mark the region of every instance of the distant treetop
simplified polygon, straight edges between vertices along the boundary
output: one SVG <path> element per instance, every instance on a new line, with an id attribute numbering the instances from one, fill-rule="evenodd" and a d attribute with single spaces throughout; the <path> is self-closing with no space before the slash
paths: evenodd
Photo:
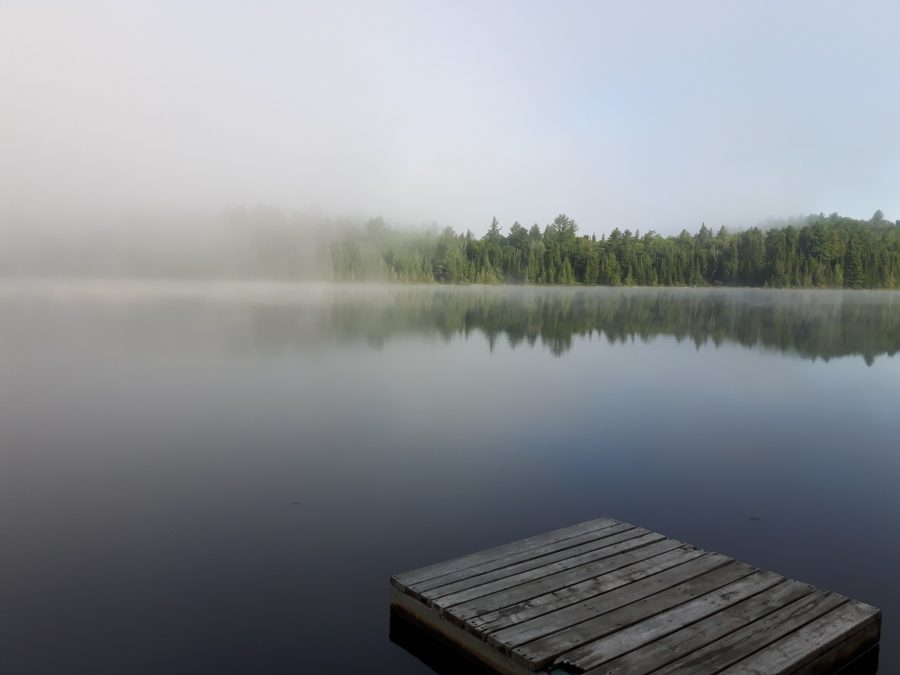
<path id="1" fill-rule="evenodd" d="M 703 223 L 694 235 L 684 229 L 678 236 L 661 237 L 653 229 L 644 234 L 616 228 L 606 237 L 578 236 L 578 223 L 562 213 L 542 230 L 537 223 L 528 230 L 516 221 L 505 236 L 497 218 L 493 218 L 486 234 L 480 240 L 469 231 L 459 235 L 450 227 L 437 234 L 391 230 L 379 220 L 379 227 L 351 231 L 330 246 L 334 278 L 345 280 L 369 279 L 453 283 L 509 283 L 522 284 L 678 286 L 759 286 L 785 288 L 900 288 L 900 221 L 891 224 L 878 209 L 870 220 L 858 220 L 833 214 L 812 215 L 801 221 L 765 230 L 757 227 L 732 233 L 723 225 L 715 233 Z"/>

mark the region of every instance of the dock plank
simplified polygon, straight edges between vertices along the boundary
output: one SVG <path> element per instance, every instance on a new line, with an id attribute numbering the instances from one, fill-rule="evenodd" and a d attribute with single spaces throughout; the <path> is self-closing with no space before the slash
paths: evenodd
<path id="1" fill-rule="evenodd" d="M 823 591 L 817 591 L 735 632 L 660 669 L 660 675 L 688 675 L 696 673 L 700 670 L 714 668 L 721 670 L 727 668 L 843 604 L 847 602 L 846 597 Z"/>
<path id="2" fill-rule="evenodd" d="M 466 623 L 470 630 L 490 634 L 508 627 L 589 599 L 609 591 L 689 561 L 707 553 L 686 544 L 675 549 L 602 576 L 593 578 L 516 604 L 509 607 L 472 618 Z"/>
<path id="3" fill-rule="evenodd" d="M 867 649 L 875 644 L 880 628 L 881 612 L 874 607 L 854 601 L 848 602 L 822 616 L 769 646 L 764 652 L 758 652 L 744 659 L 723 672 L 729 675 L 786 675 L 794 672 L 800 667 L 811 665 L 843 643 L 852 642 L 855 650 L 861 646 Z M 825 664 L 820 661 L 817 665 L 822 668 Z M 862 640 L 862 645 L 856 643 Z"/>
<path id="4" fill-rule="evenodd" d="M 593 675 L 698 675 L 706 673 L 797 675 L 832 672 L 850 663 L 871 662 L 880 637 L 881 613 L 877 608 L 669 538 L 661 534 L 608 517 L 592 520 L 391 576 L 391 608 L 497 672 L 506 675 L 571 672 Z"/>
<path id="5" fill-rule="evenodd" d="M 641 584 L 629 584 L 533 620 L 525 621 L 489 635 L 488 640 L 504 649 L 510 649 L 553 633 L 561 631 L 589 619 L 603 615 L 619 608 L 681 584 L 731 562 L 730 558 L 716 554 L 708 554 L 654 575 Z"/>
<path id="6" fill-rule="evenodd" d="M 623 523 L 614 519 L 603 517 L 552 531 L 517 541 L 505 544 L 423 567 L 393 576 L 392 581 L 395 585 L 404 589 L 412 584 L 503 557 L 512 553 L 524 551 L 557 541 L 563 540 L 596 530 Z"/>
<path id="7" fill-rule="evenodd" d="M 689 653 L 695 651 L 812 592 L 814 588 L 809 584 L 788 580 L 709 617 L 587 671 L 591 675 L 638 675 L 655 671 Z"/>
<path id="8" fill-rule="evenodd" d="M 581 670 L 588 670 L 614 658 L 669 634 L 772 587 L 785 579 L 773 572 L 756 572 L 715 591 L 661 613 L 565 654 L 556 660 L 558 664 L 574 666 Z"/>
<path id="9" fill-rule="evenodd" d="M 680 547 L 682 543 L 669 539 L 663 539 L 651 544 L 621 553 L 612 557 L 569 570 L 537 579 L 529 583 L 514 587 L 502 592 L 474 599 L 451 608 L 443 613 L 451 620 L 462 623 L 473 617 L 509 606 L 570 585 L 576 582 L 603 575 L 634 563 Z"/>
<path id="10" fill-rule="evenodd" d="M 551 554 L 562 552 L 597 542 L 607 537 L 629 530 L 637 529 L 632 525 L 625 523 L 619 523 L 610 526 L 526 550 L 520 550 L 491 561 L 479 564 L 426 580 L 421 582 L 409 584 L 407 588 L 414 592 L 423 594 L 427 591 L 472 577 Z M 582 550 L 590 550 L 589 547 Z"/>
<path id="11" fill-rule="evenodd" d="M 429 601 L 433 605 L 443 609 L 471 600 L 530 582 L 537 579 L 616 556 L 621 553 L 634 549 L 638 549 L 665 539 L 663 536 L 644 530 L 640 535 L 590 552 L 530 569 L 526 571 L 497 579 L 467 589 L 441 596 Z"/>
<path id="12" fill-rule="evenodd" d="M 512 650 L 513 659 L 534 670 L 538 670 L 548 665 L 564 653 L 637 622 L 712 591 L 757 571 L 756 567 L 733 561 L 701 575 L 690 579 L 678 585 L 598 617 L 591 618 L 561 631 L 519 646 Z"/>
<path id="13" fill-rule="evenodd" d="M 611 546 L 651 534 L 657 537 L 661 536 L 641 528 L 631 528 L 577 546 L 513 564 L 506 565 L 493 570 L 471 576 L 452 583 L 435 587 L 420 593 L 426 600 L 434 600 L 480 586 L 524 572 L 542 569 L 554 562 L 574 560 L 573 566 L 596 559 L 595 553 L 600 556 L 604 556 L 604 550 Z"/>

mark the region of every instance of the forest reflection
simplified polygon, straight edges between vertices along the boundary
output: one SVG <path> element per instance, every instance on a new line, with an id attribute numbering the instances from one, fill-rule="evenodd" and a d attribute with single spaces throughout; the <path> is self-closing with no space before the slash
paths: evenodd
<path id="1" fill-rule="evenodd" d="M 253 314 L 253 343 L 259 348 L 276 351 L 314 342 L 364 342 L 377 347 L 400 335 L 429 335 L 448 339 L 480 332 L 486 336 L 492 351 L 501 339 L 514 348 L 524 344 L 549 349 L 556 357 L 565 355 L 578 337 L 600 338 L 612 345 L 664 336 L 693 342 L 697 348 L 733 343 L 749 348 L 762 348 L 814 360 L 859 355 L 870 365 L 878 355 L 894 355 L 900 348 L 900 293 L 876 291 L 773 291 L 753 289 L 566 289 L 467 287 L 379 287 L 375 289 L 337 287 L 314 303 L 305 302 L 301 308 L 284 304 L 256 305 Z"/>

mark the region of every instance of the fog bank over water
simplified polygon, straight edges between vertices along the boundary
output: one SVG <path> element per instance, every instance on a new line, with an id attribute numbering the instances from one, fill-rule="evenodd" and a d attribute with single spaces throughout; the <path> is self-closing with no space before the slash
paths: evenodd
<path id="1" fill-rule="evenodd" d="M 286 212 L 277 207 L 259 205 L 249 208 L 242 206 L 216 212 L 167 211 L 161 210 L 126 213 L 104 219 L 77 221 L 68 229 L 21 226 L 0 231 L 0 277 L 58 276 L 75 277 L 196 278 L 257 278 L 328 279 L 331 275 L 329 244 L 350 229 L 366 221 L 361 217 L 331 218 L 315 210 Z"/>
<path id="2" fill-rule="evenodd" d="M 894 3 L 780 2 L 647 2 L 638 4 L 514 2 L 429 4 L 406 2 L 212 3 L 6 0 L 0 7 L 0 230 L 41 227 L 60 233 L 106 218 L 127 229 L 121 212 L 183 209 L 208 213 L 235 204 L 278 204 L 288 212 L 318 205 L 326 212 L 380 214 L 392 223 L 438 221 L 459 230 L 483 231 L 491 219 L 548 223 L 563 209 L 589 233 L 626 227 L 671 234 L 700 224 L 746 226 L 777 216 L 832 210 L 864 218 L 875 208 L 900 214 L 900 137 L 896 132 L 900 69 L 895 47 L 900 8 Z"/>

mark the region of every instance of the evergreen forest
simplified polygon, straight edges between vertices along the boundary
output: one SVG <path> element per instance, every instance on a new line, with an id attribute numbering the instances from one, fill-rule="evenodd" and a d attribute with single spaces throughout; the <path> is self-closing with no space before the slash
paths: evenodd
<path id="1" fill-rule="evenodd" d="M 607 236 L 579 235 L 577 222 L 563 214 L 542 229 L 537 223 L 528 228 L 515 221 L 505 233 L 495 217 L 483 237 L 446 228 L 442 231 L 416 232 L 392 229 L 380 218 L 370 220 L 362 227 L 348 229 L 329 246 L 334 279 L 351 281 L 382 280 L 418 282 L 634 286 L 740 286 L 786 288 L 900 288 L 900 221 L 890 222 L 878 210 L 869 221 L 821 213 L 786 225 L 764 229 L 758 227 L 732 232 L 722 226 L 716 233 L 704 225 L 693 235 L 684 230 L 678 236 L 661 236 L 654 231 L 642 232 L 616 229 Z"/>

